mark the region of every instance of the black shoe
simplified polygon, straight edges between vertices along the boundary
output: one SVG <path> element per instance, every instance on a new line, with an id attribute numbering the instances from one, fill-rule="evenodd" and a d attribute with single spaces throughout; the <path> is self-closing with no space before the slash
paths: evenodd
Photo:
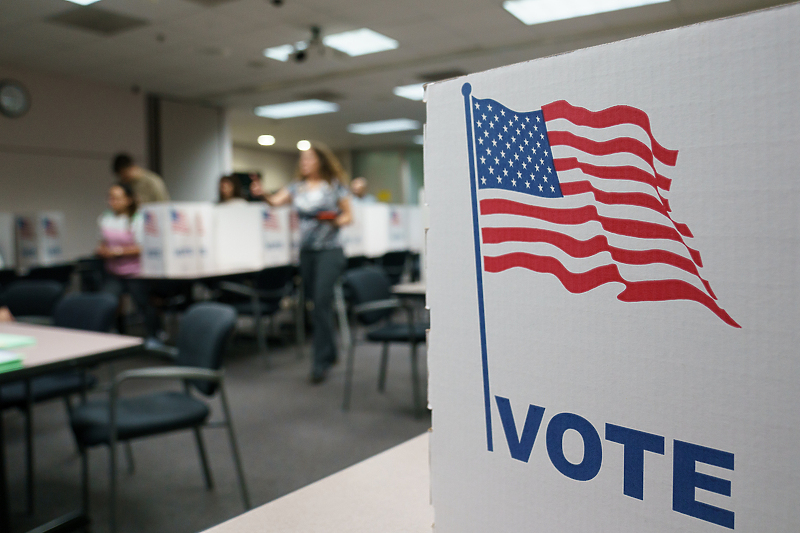
<path id="1" fill-rule="evenodd" d="M 311 384 L 321 384 L 326 380 L 327 376 L 327 369 L 314 368 L 310 376 L 310 380 Z"/>

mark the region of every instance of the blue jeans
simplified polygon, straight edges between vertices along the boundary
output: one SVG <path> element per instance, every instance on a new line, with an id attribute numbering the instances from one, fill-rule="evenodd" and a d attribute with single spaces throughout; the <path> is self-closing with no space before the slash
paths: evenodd
<path id="1" fill-rule="evenodd" d="M 341 247 L 323 250 L 300 250 L 300 268 L 306 300 L 314 302 L 314 309 L 312 314 L 313 336 L 313 369 L 320 371 L 325 370 L 337 361 L 337 345 L 335 335 L 333 311 L 334 285 L 342 274 L 346 261 Z"/>

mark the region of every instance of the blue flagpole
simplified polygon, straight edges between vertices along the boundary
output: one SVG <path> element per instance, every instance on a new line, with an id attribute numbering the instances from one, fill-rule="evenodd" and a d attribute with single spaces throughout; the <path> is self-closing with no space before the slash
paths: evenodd
<path id="1" fill-rule="evenodd" d="M 471 84 L 465 83 L 462 87 L 462 93 L 464 97 L 467 132 L 468 151 L 471 187 L 471 193 L 473 213 L 474 246 L 475 252 L 480 330 L 482 361 L 482 368 L 484 391 L 484 399 L 487 446 L 488 451 L 493 451 L 491 404 L 486 336 L 484 302 L 482 275 L 482 264 L 480 244 L 480 231 L 478 214 L 477 191 L 477 179 L 475 173 L 475 163 L 473 133 L 472 127 Z"/>

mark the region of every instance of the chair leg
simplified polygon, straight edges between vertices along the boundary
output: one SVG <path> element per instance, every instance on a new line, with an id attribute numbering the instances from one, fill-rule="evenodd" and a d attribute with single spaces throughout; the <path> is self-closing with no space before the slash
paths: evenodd
<path id="1" fill-rule="evenodd" d="M 109 449 L 109 533 L 116 533 L 116 526 L 117 496 L 116 492 L 117 486 L 116 473 L 116 439 L 112 437 Z"/>
<path id="2" fill-rule="evenodd" d="M 199 427 L 195 427 L 193 430 L 201 462 L 201 464 L 207 489 L 212 491 L 213 487 L 213 481 L 202 436 L 201 431 Z"/>
<path id="3" fill-rule="evenodd" d="M 352 390 L 352 385 L 354 366 L 355 339 L 351 337 L 346 366 L 345 375 L 344 395 L 343 399 L 342 410 L 346 411 L 349 410 Z"/>
<path id="4" fill-rule="evenodd" d="M 135 464 L 134 459 L 131 442 L 129 441 L 125 441 L 124 444 L 125 453 L 128 467 L 128 472 L 131 476 L 135 471 Z"/>
<path id="5" fill-rule="evenodd" d="M 33 411 L 32 384 L 29 378 L 25 382 L 26 403 L 24 408 L 25 424 L 26 467 L 26 489 L 27 511 L 28 516 L 32 516 L 34 512 L 35 489 L 34 484 L 34 460 L 33 437 Z"/>
<path id="6" fill-rule="evenodd" d="M 384 342 L 382 350 L 379 373 L 378 386 L 378 392 L 385 392 L 386 375 L 387 373 L 389 354 L 389 342 Z"/>
<path id="7" fill-rule="evenodd" d="M 82 494 L 82 507 L 83 513 L 87 518 L 89 515 L 89 493 L 90 495 L 89 484 L 90 480 L 89 473 L 88 450 L 80 445 L 79 448 L 79 452 L 81 459 Z"/>
<path id="8" fill-rule="evenodd" d="M 245 480 L 244 473 L 234 432 L 233 423 L 228 404 L 223 384 L 220 382 L 220 397 L 224 414 L 234 461 L 240 485 L 245 510 L 249 510 L 251 506 L 249 495 Z"/>
<path id="9" fill-rule="evenodd" d="M 411 348 L 411 366 L 413 398 L 414 401 L 415 417 L 419 418 L 422 416 L 423 408 L 420 396 L 420 388 L 418 372 L 418 362 L 417 343 L 412 343 Z"/>

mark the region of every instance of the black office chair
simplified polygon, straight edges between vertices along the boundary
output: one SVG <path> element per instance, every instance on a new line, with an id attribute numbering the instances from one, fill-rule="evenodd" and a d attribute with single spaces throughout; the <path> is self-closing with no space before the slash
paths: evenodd
<path id="1" fill-rule="evenodd" d="M 75 263 L 69 263 L 65 264 L 50 266 L 42 266 L 32 267 L 29 271 L 26 277 L 29 280 L 52 280 L 67 285 L 70 281 L 70 279 L 75 268 Z"/>
<path id="2" fill-rule="evenodd" d="M 190 307 L 183 318 L 177 340 L 178 355 L 175 366 L 135 369 L 122 372 L 115 377 L 108 400 L 91 401 L 73 409 L 72 428 L 80 447 L 83 464 L 84 508 L 88 510 L 88 471 L 87 448 L 103 444 L 109 446 L 110 470 L 110 531 L 116 532 L 116 442 L 187 429 L 193 429 L 207 488 L 212 489 L 213 483 L 200 430 L 206 424 L 210 414 L 208 404 L 192 395 L 192 389 L 208 397 L 219 391 L 224 419 L 220 424 L 227 426 L 231 446 L 245 508 L 250 509 L 250 502 L 223 383 L 222 360 L 225 347 L 236 322 L 236 311 L 230 306 L 217 303 L 199 303 Z M 162 379 L 184 382 L 184 390 L 159 392 L 133 397 L 119 397 L 121 384 L 133 379 Z"/>
<path id="3" fill-rule="evenodd" d="M 0 385 L 0 410 L 12 408 L 20 409 L 25 415 L 26 460 L 27 478 L 27 505 L 29 514 L 33 513 L 34 487 L 34 461 L 32 431 L 33 420 L 32 405 L 60 398 L 64 400 L 68 415 L 71 415 L 72 407 L 70 397 L 77 394 L 84 396 L 86 391 L 96 386 L 98 380 L 93 376 L 79 371 L 65 371 L 36 377 L 27 382 L 21 380 Z M 118 303 L 116 296 L 105 293 L 94 293 L 92 294 L 75 294 L 67 295 L 56 304 L 53 314 L 53 324 L 58 327 L 100 332 L 108 332 L 114 320 Z"/>
<path id="4" fill-rule="evenodd" d="M 16 319 L 22 322 L 45 323 L 51 323 L 52 314 L 56 304 L 61 298 L 65 289 L 64 284 L 51 280 L 32 280 L 22 279 L 11 282 L 0 294 L 0 307 L 7 306 Z"/>
<path id="5" fill-rule="evenodd" d="M 256 321 L 256 335 L 260 350 L 267 350 L 267 334 L 274 326 L 272 319 L 281 308 L 281 301 L 288 296 L 296 296 L 295 301 L 301 299 L 296 295 L 297 287 L 295 281 L 298 271 L 297 266 L 283 266 L 263 270 L 254 277 L 251 284 L 228 280 L 219 282 L 216 288 L 221 292 L 217 301 L 231 305 L 236 309 L 239 315 L 246 315 L 253 316 Z M 264 329 L 260 319 L 267 317 L 269 321 L 269 327 Z M 301 342 L 302 330 L 298 330 L 296 339 Z M 297 312 L 297 319 L 303 315 Z"/>
<path id="6" fill-rule="evenodd" d="M 384 270 L 392 284 L 400 283 L 403 277 L 403 274 L 410 270 L 409 259 L 410 253 L 406 251 L 398 251 L 396 252 L 389 252 L 378 259 L 378 263 Z"/>
<path id="7" fill-rule="evenodd" d="M 428 324 L 415 321 L 414 309 L 392 296 L 390 279 L 381 268 L 374 266 L 368 266 L 348 271 L 343 276 L 342 284 L 345 298 L 348 303 L 351 325 L 357 323 L 367 327 L 366 340 L 383 343 L 378 382 L 378 390 L 384 392 L 390 343 L 409 343 L 411 350 L 412 388 L 416 416 L 422 415 L 423 407 L 418 372 L 417 346 L 426 342 L 426 332 Z M 349 409 L 352 387 L 356 338 L 355 327 L 349 327 L 350 337 L 345 379 L 343 410 Z M 394 311 L 401 308 L 407 310 L 407 321 L 402 323 L 391 322 Z"/>

